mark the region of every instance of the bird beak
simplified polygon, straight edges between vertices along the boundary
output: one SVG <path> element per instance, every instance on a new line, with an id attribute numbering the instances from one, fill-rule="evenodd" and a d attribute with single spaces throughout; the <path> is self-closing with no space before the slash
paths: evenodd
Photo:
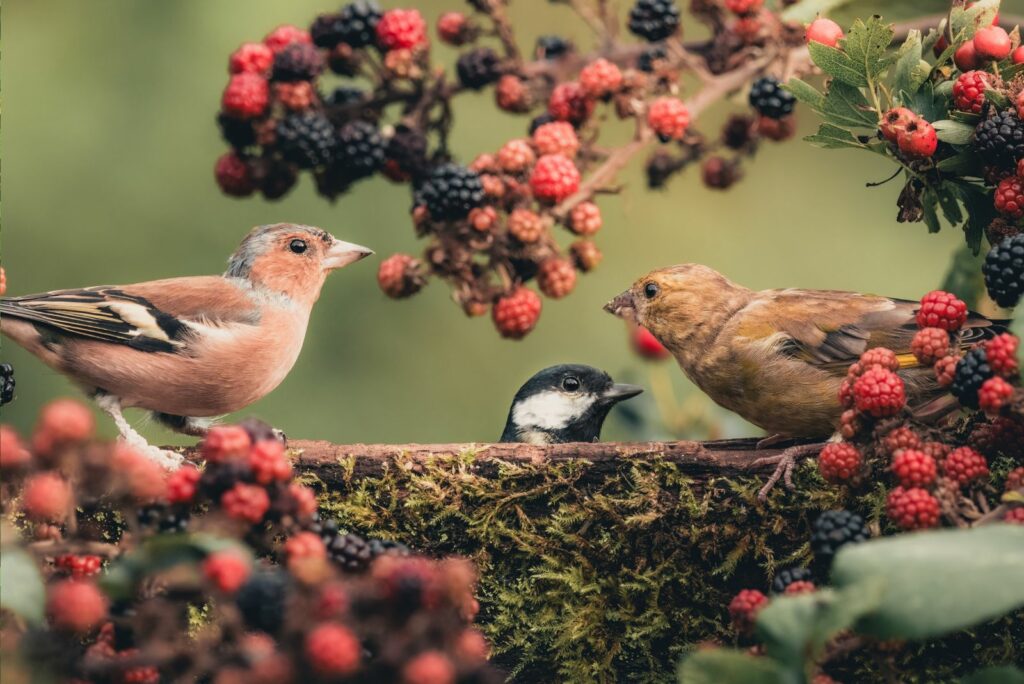
<path id="1" fill-rule="evenodd" d="M 338 269 L 360 260 L 375 253 L 368 248 L 344 241 L 335 240 L 327 251 L 322 262 L 323 266 L 325 270 L 331 270 Z"/>
<path id="2" fill-rule="evenodd" d="M 635 303 L 631 291 L 627 290 L 622 293 L 610 301 L 604 306 L 604 310 L 618 317 L 628 320 L 635 320 L 636 314 Z"/>
<path id="3" fill-rule="evenodd" d="M 602 398 L 605 402 L 612 403 L 618 403 L 622 401 L 627 400 L 640 394 L 644 391 L 641 387 L 635 385 L 620 383 L 615 383 L 607 390 L 602 394 Z"/>

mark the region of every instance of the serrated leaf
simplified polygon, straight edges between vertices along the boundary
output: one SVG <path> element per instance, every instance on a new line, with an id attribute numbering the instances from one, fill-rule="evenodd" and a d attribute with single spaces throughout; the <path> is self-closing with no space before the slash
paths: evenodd
<path id="1" fill-rule="evenodd" d="M 954 226 L 959 225 L 963 220 L 963 215 L 958 200 L 958 196 L 955 189 L 955 185 L 951 183 L 942 183 L 936 192 L 937 197 L 944 216 L 948 223 Z"/>
<path id="2" fill-rule="evenodd" d="M 825 99 L 825 95 L 819 91 L 813 86 L 798 78 L 792 78 L 783 87 L 794 95 L 798 101 L 808 105 L 817 112 L 821 112 L 824 106 Z"/>
<path id="3" fill-rule="evenodd" d="M 858 63 L 842 50 L 816 42 L 810 42 L 807 47 L 815 64 L 827 74 L 846 84 L 860 87 L 868 85 L 867 75 L 862 65 Z"/>
<path id="4" fill-rule="evenodd" d="M 742 682 L 746 684 L 786 684 L 798 680 L 799 674 L 785 671 L 780 665 L 769 659 L 756 657 L 735 651 L 717 648 L 697 652 L 687 657 L 682 663 L 678 673 L 679 684 L 721 684 L 725 682 Z"/>
<path id="5" fill-rule="evenodd" d="M 828 123 L 823 123 L 816 134 L 804 138 L 805 141 L 820 147 L 831 149 L 848 148 L 865 148 L 866 146 L 860 142 L 854 134 L 848 130 Z"/>
<path id="6" fill-rule="evenodd" d="M 913 30 L 908 33 L 907 38 L 897 51 L 891 79 L 892 89 L 896 92 L 904 91 L 910 93 L 916 92 L 924 81 L 930 71 L 931 67 L 925 61 L 926 69 L 923 78 L 919 73 L 919 66 L 922 61 L 922 45 L 920 31 Z"/>
<path id="7" fill-rule="evenodd" d="M 936 131 L 938 139 L 944 142 L 955 145 L 968 145 L 974 136 L 975 127 L 965 123 L 949 119 L 944 120 L 936 121 L 932 124 Z"/>
<path id="8" fill-rule="evenodd" d="M 800 1 L 786 8 L 780 15 L 783 20 L 787 22 L 809 23 L 815 19 L 818 15 L 825 16 L 835 9 L 851 2 L 851 0 L 800 0 Z"/>
<path id="9" fill-rule="evenodd" d="M 1000 6 L 1000 0 L 980 0 L 967 7 L 959 5 L 953 7 L 950 13 L 950 18 L 952 34 L 956 39 L 954 43 L 958 44 L 973 37 L 978 28 L 990 25 L 994 20 Z"/>
<path id="10" fill-rule="evenodd" d="M 0 554 L 0 586 L 3 590 L 0 594 L 0 606 L 23 618 L 29 623 L 38 624 L 44 619 L 45 589 L 36 561 L 26 552 L 20 549 L 12 548 Z"/>
<path id="11" fill-rule="evenodd" d="M 941 229 L 941 223 L 938 217 L 938 198 L 934 192 L 929 189 L 924 192 L 921 197 L 922 219 L 926 225 L 929 233 L 938 233 Z"/>
<path id="12" fill-rule="evenodd" d="M 916 93 L 904 93 L 903 104 L 928 121 L 940 120 L 946 117 L 948 109 L 948 98 L 936 93 L 931 83 L 926 81 Z"/>
<path id="13" fill-rule="evenodd" d="M 976 672 L 961 679 L 961 684 L 1024 684 L 1024 671 L 1012 666 L 1004 666 L 1000 667 L 992 667 Z"/>
<path id="14" fill-rule="evenodd" d="M 830 86 L 824 102 L 823 115 L 827 122 L 839 126 L 878 128 L 878 115 L 873 109 L 860 89 L 845 84 L 841 82 L 833 82 Z"/>
<path id="15" fill-rule="evenodd" d="M 868 79 L 873 79 L 893 63 L 895 56 L 888 53 L 888 49 L 893 39 L 894 31 L 892 25 L 884 23 L 879 16 L 872 16 L 866 23 L 858 19 L 851 28 L 848 34 L 841 42 L 841 46 L 852 61 L 858 65 L 859 72 Z"/>

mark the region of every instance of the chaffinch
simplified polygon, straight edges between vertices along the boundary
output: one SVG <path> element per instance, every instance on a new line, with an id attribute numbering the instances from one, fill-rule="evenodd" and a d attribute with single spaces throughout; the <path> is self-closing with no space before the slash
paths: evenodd
<path id="1" fill-rule="evenodd" d="M 320 228 L 291 224 L 274 224 L 253 228 L 230 258 L 224 275 L 174 278 L 122 286 L 103 286 L 0 299 L 0 327 L 2 333 L 78 384 L 114 419 L 123 439 L 168 467 L 178 464 L 180 457 L 149 445 L 125 420 L 121 409 L 134 406 L 152 411 L 158 420 L 181 433 L 200 436 L 206 433 L 210 418 L 239 410 L 268 394 L 286 377 L 300 353 L 312 308 L 329 273 L 372 254 L 370 249 L 336 239 Z"/>

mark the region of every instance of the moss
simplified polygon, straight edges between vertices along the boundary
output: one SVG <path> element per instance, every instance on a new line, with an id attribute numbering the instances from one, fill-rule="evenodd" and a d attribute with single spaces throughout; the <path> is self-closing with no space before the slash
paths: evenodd
<path id="1" fill-rule="evenodd" d="M 811 520 L 822 510 L 842 506 L 857 509 L 877 523 L 883 500 L 878 490 L 853 498 L 834 488 L 824 488 L 809 462 L 797 471 L 797 491 L 774 490 L 767 506 L 756 501 L 761 478 L 712 476 L 695 478 L 661 459 L 625 459 L 609 476 L 588 477 L 588 462 L 528 465 L 502 464 L 497 475 L 485 477 L 474 472 L 475 454 L 467 453 L 422 463 L 397 459 L 379 477 L 354 478 L 351 462 L 344 463 L 345 479 L 329 492 L 317 481 L 324 512 L 337 518 L 342 525 L 365 534 L 393 538 L 434 555 L 458 553 L 472 557 L 480 564 L 480 623 L 492 641 L 496 660 L 521 681 L 649 682 L 671 680 L 679 656 L 702 642 L 734 643 L 725 606 L 742 587 L 766 588 L 776 568 L 809 561 L 808 532 Z M 881 680 L 881 668 L 892 666 L 905 673 L 931 671 L 930 681 L 941 681 L 954 672 L 971 671 L 980 663 L 1021 660 L 1024 641 L 1020 619 L 1008 619 L 970 635 L 900 651 L 896 656 L 852 658 L 833 673 L 841 681 Z"/>

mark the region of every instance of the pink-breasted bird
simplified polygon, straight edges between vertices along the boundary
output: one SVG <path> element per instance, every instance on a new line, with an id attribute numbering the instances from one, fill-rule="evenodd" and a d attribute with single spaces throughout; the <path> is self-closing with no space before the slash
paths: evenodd
<path id="1" fill-rule="evenodd" d="M 707 265 L 684 264 L 649 272 L 604 307 L 612 314 L 633 320 L 647 329 L 672 353 L 686 376 L 717 403 L 767 431 L 771 438 L 824 438 L 836 432 L 842 409 L 837 395 L 849 367 L 867 348 L 887 347 L 898 355 L 911 413 L 921 420 L 935 420 L 957 409 L 956 399 L 939 387 L 931 368 L 921 366 L 910 351 L 910 343 L 917 330 L 915 319 L 918 302 L 850 292 L 791 289 L 755 291 L 734 283 Z M 1002 323 L 971 313 L 959 334 L 961 348 L 1004 331 Z M 807 447 L 795 447 L 779 458 L 788 476 L 794 457 L 809 452 Z"/>
<path id="2" fill-rule="evenodd" d="M 231 257 L 224 275 L 181 277 L 121 286 L 100 286 L 0 299 L 0 329 L 5 335 L 82 387 L 115 422 L 124 440 L 166 466 L 176 466 L 181 456 L 152 447 L 126 422 L 121 409 L 133 406 L 151 411 L 159 421 L 180 432 L 201 437 L 209 427 L 210 418 L 237 411 L 267 395 L 285 379 L 300 354 L 311 310 L 329 273 L 374 253 L 370 249 L 339 240 L 319 228 L 292 224 L 276 224 L 254 227 Z"/>

